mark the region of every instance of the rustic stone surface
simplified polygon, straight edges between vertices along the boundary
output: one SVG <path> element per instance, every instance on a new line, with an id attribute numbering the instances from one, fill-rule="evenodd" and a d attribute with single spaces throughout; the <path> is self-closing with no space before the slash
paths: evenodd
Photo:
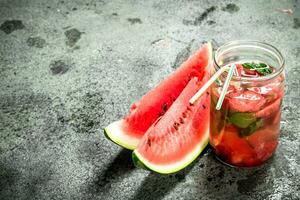
<path id="1" fill-rule="evenodd" d="M 149 1 L 120 0 L 56 1 L 34 0 L 30 1 L 0 0 L 0 119 L 0 199 L 182 199 L 300 199 L 300 108 L 300 69 L 299 65 L 300 33 L 297 21 L 300 17 L 300 5 L 298 1 L 278 1 L 274 0 L 240 1 Z M 202 42 L 210 40 L 219 45 L 235 39 L 253 39 L 268 42 L 280 49 L 286 58 L 286 95 L 283 105 L 283 115 L 280 142 L 276 155 L 262 167 L 253 169 L 234 169 L 223 165 L 216 160 L 209 149 L 191 166 L 177 174 L 165 176 L 138 169 L 132 165 L 130 152 L 122 149 L 107 140 L 102 133 L 102 129 L 110 123 L 126 114 L 131 103 L 160 81 L 200 46 Z M 42 37 L 42 45 L 27 45 L 30 37 Z M 293 9 L 292 16 L 277 10 L 278 9 Z"/>

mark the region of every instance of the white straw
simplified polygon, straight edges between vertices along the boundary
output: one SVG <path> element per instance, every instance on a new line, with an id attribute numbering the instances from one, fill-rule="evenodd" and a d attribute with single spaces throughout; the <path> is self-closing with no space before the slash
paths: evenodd
<path id="1" fill-rule="evenodd" d="M 233 74 L 236 76 L 239 76 L 239 73 L 236 67 L 235 66 Z"/>
<path id="2" fill-rule="evenodd" d="M 222 91 L 219 98 L 216 106 L 216 110 L 220 110 L 224 99 L 229 85 L 231 79 L 234 71 L 236 67 L 236 65 L 234 64 L 232 64 L 229 70 L 229 72 L 225 81 L 224 85 L 222 89 Z"/>
<path id="3" fill-rule="evenodd" d="M 214 83 L 215 80 L 224 72 L 229 70 L 231 68 L 228 66 L 226 66 L 221 68 L 206 82 L 194 96 L 190 99 L 189 103 L 194 104 L 195 101 L 209 88 L 212 83 Z"/>

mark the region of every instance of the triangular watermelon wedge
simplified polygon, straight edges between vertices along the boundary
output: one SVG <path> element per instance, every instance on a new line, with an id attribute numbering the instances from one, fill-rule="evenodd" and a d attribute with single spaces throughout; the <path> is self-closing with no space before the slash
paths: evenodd
<path id="1" fill-rule="evenodd" d="M 144 167 L 163 174 L 173 173 L 178 171 L 190 164 L 202 151 L 208 143 L 209 133 L 210 96 L 208 92 L 200 97 L 194 104 L 190 104 L 189 101 L 193 96 L 209 78 L 208 72 L 206 76 L 201 82 L 196 77 L 192 79 L 174 103 L 161 119 L 150 127 L 141 140 L 137 149 L 134 150 L 133 155 L 133 160 L 136 166 L 146 166 Z"/>
<path id="2" fill-rule="evenodd" d="M 138 101 L 131 106 L 129 114 L 122 119 L 111 124 L 104 129 L 105 135 L 111 140 L 117 144 L 128 149 L 134 149 L 137 147 L 140 140 L 151 125 L 167 111 L 180 94 L 192 77 L 196 77 L 201 81 L 207 72 L 207 66 L 209 65 L 212 58 L 212 48 L 210 43 L 207 43 L 185 62 L 174 72 L 161 82 L 154 88 L 147 93 Z"/>

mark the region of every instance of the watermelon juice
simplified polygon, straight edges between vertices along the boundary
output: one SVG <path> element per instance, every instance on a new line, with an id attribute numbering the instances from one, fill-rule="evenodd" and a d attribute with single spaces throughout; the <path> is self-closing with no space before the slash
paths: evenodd
<path id="1" fill-rule="evenodd" d="M 280 129 L 281 106 L 284 93 L 284 86 L 283 59 L 278 50 L 271 46 L 263 43 L 248 41 L 240 41 L 235 44 L 229 43 L 229 50 L 225 51 L 226 55 L 222 54 L 222 47 L 216 52 L 215 59 L 215 69 L 235 63 L 237 68 L 237 75 L 232 78 L 221 109 L 217 111 L 215 108 L 222 89 L 224 80 L 226 75 L 215 82 L 211 89 L 211 108 L 210 131 L 210 143 L 217 157 L 227 164 L 242 167 L 250 167 L 260 165 L 273 155 L 278 144 Z M 257 54 L 258 49 L 265 50 L 263 54 Z M 273 55 L 273 60 L 269 59 Z M 243 46 L 244 42 L 248 45 Z M 271 49 L 274 53 L 270 54 Z"/>

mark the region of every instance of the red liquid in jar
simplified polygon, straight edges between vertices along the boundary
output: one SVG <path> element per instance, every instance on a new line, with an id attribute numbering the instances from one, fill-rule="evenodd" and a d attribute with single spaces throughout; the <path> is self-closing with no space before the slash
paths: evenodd
<path id="1" fill-rule="evenodd" d="M 260 165 L 273 155 L 277 147 L 280 127 L 281 104 L 284 92 L 283 83 L 284 78 L 282 74 L 278 76 L 263 82 L 244 85 L 238 81 L 231 81 L 230 85 L 227 91 L 221 110 L 215 110 L 216 105 L 222 89 L 222 85 L 215 84 L 212 88 L 211 114 L 210 127 L 210 143 L 218 157 L 225 162 L 231 165 L 245 167 L 250 167 Z M 235 63 L 240 77 L 255 78 L 264 76 L 255 70 L 246 69 L 239 63 Z M 271 67 L 272 73 L 276 71 Z"/>

